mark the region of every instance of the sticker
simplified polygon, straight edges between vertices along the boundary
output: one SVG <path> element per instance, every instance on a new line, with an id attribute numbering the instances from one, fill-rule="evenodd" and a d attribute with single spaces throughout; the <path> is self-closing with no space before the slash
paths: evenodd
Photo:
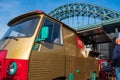
<path id="1" fill-rule="evenodd" d="M 81 49 L 84 47 L 82 39 L 79 38 L 81 37 L 77 37 L 78 48 L 79 47 Z"/>

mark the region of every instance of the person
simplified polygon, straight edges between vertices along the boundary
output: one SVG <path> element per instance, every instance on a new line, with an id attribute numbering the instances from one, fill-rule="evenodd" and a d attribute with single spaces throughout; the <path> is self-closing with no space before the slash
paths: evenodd
<path id="1" fill-rule="evenodd" d="M 112 57 L 113 63 L 113 67 L 115 71 L 116 80 L 120 80 L 120 38 L 117 38 L 115 42 L 116 44 L 116 45 L 113 51 L 113 56 Z"/>

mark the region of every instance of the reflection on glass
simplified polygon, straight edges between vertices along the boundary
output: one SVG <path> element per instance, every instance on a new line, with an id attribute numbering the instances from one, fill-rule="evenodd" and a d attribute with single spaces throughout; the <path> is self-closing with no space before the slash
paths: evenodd
<path id="1" fill-rule="evenodd" d="M 7 36 L 7 38 L 12 37 L 28 37 L 32 36 L 34 32 L 39 19 L 39 17 L 37 16 L 35 17 L 33 17 L 27 18 L 23 20 L 18 21 L 17 23 L 11 26 L 10 27 L 6 32 L 3 37 L 2 39 L 6 38 Z"/>

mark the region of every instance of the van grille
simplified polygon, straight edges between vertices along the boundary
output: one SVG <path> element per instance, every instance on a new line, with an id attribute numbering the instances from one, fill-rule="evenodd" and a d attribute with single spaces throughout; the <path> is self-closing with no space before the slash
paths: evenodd
<path id="1" fill-rule="evenodd" d="M 3 80 L 3 75 L 4 67 L 5 59 L 7 52 L 7 50 L 0 50 L 0 80 Z"/>
<path id="2" fill-rule="evenodd" d="M 3 75 L 3 69 L 2 60 L 0 58 L 0 80 L 2 79 Z"/>
<path id="3" fill-rule="evenodd" d="M 0 74 L 2 71 L 2 62 L 0 60 Z"/>

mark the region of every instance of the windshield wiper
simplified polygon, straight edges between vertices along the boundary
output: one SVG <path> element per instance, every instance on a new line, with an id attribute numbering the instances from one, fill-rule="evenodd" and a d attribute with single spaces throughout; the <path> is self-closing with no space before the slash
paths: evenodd
<path id="1" fill-rule="evenodd" d="M 15 37 L 13 36 L 8 36 L 2 39 L 13 39 L 17 41 L 19 40 Z"/>

